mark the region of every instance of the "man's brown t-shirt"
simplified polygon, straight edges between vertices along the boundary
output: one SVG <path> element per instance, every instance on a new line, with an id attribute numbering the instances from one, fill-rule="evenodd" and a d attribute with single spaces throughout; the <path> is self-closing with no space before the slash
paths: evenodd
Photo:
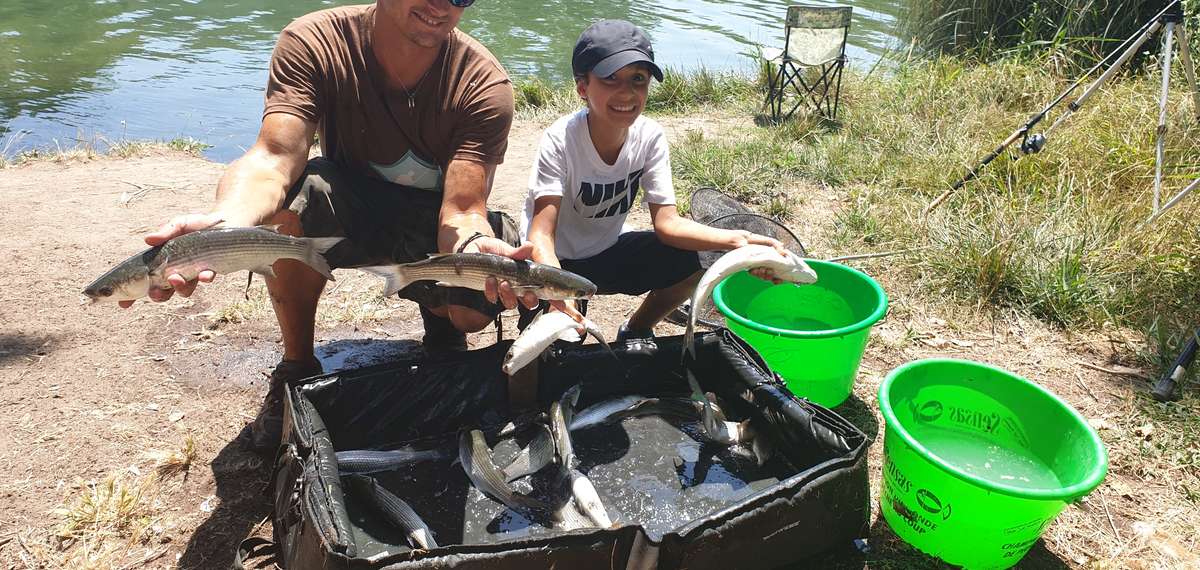
<path id="1" fill-rule="evenodd" d="M 498 165 L 503 159 L 513 115 L 513 91 L 505 70 L 486 48 L 458 29 L 452 31 L 426 77 L 411 92 L 412 108 L 409 93 L 387 87 L 386 75 L 374 55 L 371 36 L 376 9 L 374 5 L 341 7 L 312 13 L 297 19 L 283 30 L 272 55 L 264 115 L 282 111 L 316 123 L 323 156 L 352 171 L 413 187 L 441 191 L 444 171 L 451 160 L 458 159 Z"/>

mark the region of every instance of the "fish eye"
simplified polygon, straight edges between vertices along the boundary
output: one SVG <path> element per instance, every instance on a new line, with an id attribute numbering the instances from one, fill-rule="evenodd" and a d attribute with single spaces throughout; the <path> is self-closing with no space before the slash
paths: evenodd
<path id="1" fill-rule="evenodd" d="M 102 287 L 97 292 L 100 296 L 105 297 L 110 297 L 113 293 L 113 289 L 109 287 Z"/>

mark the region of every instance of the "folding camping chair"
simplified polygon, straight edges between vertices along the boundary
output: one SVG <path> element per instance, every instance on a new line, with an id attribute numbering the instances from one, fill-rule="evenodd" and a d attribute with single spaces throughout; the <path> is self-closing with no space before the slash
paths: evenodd
<path id="1" fill-rule="evenodd" d="M 766 104 L 770 109 L 772 119 L 777 121 L 791 117 L 801 104 L 809 103 L 818 114 L 831 119 L 836 117 L 839 100 L 842 71 L 846 61 L 845 49 L 852 12 L 852 7 L 834 7 L 796 5 L 787 7 L 784 49 L 763 48 L 763 58 L 778 67 L 769 80 Z M 787 98 L 796 99 L 787 112 L 783 113 Z"/>

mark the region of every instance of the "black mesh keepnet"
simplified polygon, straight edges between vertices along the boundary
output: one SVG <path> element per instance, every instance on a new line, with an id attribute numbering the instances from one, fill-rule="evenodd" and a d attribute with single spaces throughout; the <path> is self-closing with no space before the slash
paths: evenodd
<path id="1" fill-rule="evenodd" d="M 713 188 L 700 188 L 691 195 L 689 217 L 697 222 L 714 227 L 726 229 L 740 229 L 777 239 L 789 250 L 803 257 L 808 254 L 799 238 L 778 220 L 751 211 L 735 199 Z M 697 315 L 697 322 L 709 327 L 724 327 L 724 318 L 713 304 L 712 299 L 703 299 Z M 700 253 L 701 266 L 706 269 L 722 255 L 725 251 L 706 251 Z"/>

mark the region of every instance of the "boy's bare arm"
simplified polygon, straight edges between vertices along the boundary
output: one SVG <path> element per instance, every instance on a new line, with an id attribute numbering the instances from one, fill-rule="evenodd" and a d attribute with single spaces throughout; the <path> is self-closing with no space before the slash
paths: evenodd
<path id="1" fill-rule="evenodd" d="M 536 262 L 557 267 L 562 267 L 555 251 L 555 244 L 558 215 L 562 200 L 561 196 L 544 196 L 535 200 L 533 213 L 528 234 L 528 240 L 532 243 L 534 248 L 532 259 Z M 582 322 L 583 316 L 577 310 L 573 301 L 551 301 L 551 305 L 561 311 L 565 312 L 576 320 Z"/>
<path id="2" fill-rule="evenodd" d="M 710 227 L 678 215 L 676 207 L 672 205 L 651 204 L 650 209 L 655 233 L 663 243 L 681 249 L 695 251 L 720 250 L 731 250 L 747 245 L 755 244 L 775 247 L 782 255 L 785 250 L 778 240 L 743 230 L 734 230 Z"/>

